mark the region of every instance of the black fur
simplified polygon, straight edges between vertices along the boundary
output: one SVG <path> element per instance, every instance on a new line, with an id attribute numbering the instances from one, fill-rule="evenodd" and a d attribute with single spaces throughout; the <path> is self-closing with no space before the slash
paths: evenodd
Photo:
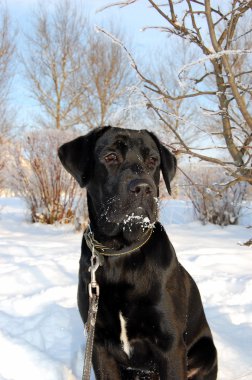
<path id="1" fill-rule="evenodd" d="M 176 159 L 159 141 L 157 137 L 149 132 L 106 127 L 97 129 L 88 134 L 63 145 L 59 150 L 59 156 L 64 166 L 76 179 L 82 187 L 87 185 L 88 204 L 91 226 L 96 239 L 105 245 L 117 250 L 141 241 L 145 228 L 141 222 L 147 219 L 155 225 L 151 238 L 145 245 L 133 253 L 116 257 L 105 257 L 104 265 L 97 270 L 97 280 L 100 286 L 100 296 L 94 344 L 93 363 L 96 379 L 110 380 L 153 379 L 170 380 L 215 380 L 217 376 L 217 356 L 211 333 L 206 320 L 199 292 L 194 280 L 178 262 L 175 252 L 164 229 L 157 220 L 157 201 L 160 171 L 161 169 L 169 194 L 171 181 L 176 171 Z M 83 238 L 79 272 L 78 305 L 84 324 L 87 319 L 89 300 L 87 288 L 90 281 L 89 269 L 91 253 Z M 119 312 L 126 322 L 127 337 L 130 345 L 130 355 L 124 351 L 120 340 L 121 328 Z"/>

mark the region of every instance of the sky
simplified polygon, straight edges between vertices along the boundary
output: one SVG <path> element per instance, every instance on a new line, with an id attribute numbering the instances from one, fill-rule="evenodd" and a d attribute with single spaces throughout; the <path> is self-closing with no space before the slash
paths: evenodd
<path id="1" fill-rule="evenodd" d="M 84 8 L 90 15 L 94 21 L 94 23 L 101 24 L 108 18 L 112 18 L 123 23 L 124 26 L 131 32 L 133 32 L 135 37 L 140 40 L 147 42 L 148 39 L 152 39 L 151 32 L 146 32 L 144 33 L 140 31 L 143 26 L 150 25 L 160 20 L 160 17 L 154 11 L 149 8 L 145 0 L 141 0 L 130 6 L 121 8 L 117 7 L 111 7 L 100 12 L 98 11 L 107 4 L 112 3 L 111 1 L 101 0 L 82 0 Z M 42 0 L 7 0 L 6 4 L 11 14 L 15 17 L 17 22 L 23 27 L 27 28 L 28 18 L 31 13 Z M 55 0 L 44 0 L 43 3 L 49 5 L 55 3 Z"/>
<path id="2" fill-rule="evenodd" d="M 85 12 L 89 15 L 95 28 L 95 25 L 107 28 L 105 23 L 113 19 L 122 26 L 128 36 L 134 40 L 134 44 L 131 46 L 133 55 L 137 55 L 145 59 L 151 50 L 153 51 L 155 47 L 164 37 L 162 33 L 151 30 L 141 31 L 143 27 L 148 26 L 160 25 L 163 21 L 158 14 L 149 7 L 146 0 L 140 0 L 135 4 L 123 8 L 115 7 L 111 7 L 99 12 L 97 11 L 113 1 L 99 0 L 82 0 Z M 32 18 L 32 14 L 42 0 L 7 0 L 1 2 L 6 5 L 14 25 L 18 32 L 18 42 L 19 50 L 21 50 L 24 43 L 23 33 L 31 33 L 30 25 Z M 18 74 L 14 79 L 10 99 L 14 107 L 17 111 L 17 123 L 23 125 L 29 124 L 31 119 L 30 115 L 35 111 L 37 106 L 30 97 L 26 84 L 23 79 L 22 74 L 22 66 L 18 62 L 16 70 Z M 56 2 L 53 0 L 44 0 L 43 3 L 49 6 Z"/>

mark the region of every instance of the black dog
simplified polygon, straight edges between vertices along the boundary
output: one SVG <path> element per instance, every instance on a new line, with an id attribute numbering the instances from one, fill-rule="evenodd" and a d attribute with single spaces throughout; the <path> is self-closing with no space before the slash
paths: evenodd
<path id="1" fill-rule="evenodd" d="M 95 334 L 93 360 L 93 366 L 97 379 L 116 380 L 122 379 L 201 380 L 215 380 L 217 376 L 217 356 L 211 333 L 206 320 L 199 292 L 194 280 L 178 262 L 175 252 L 162 225 L 157 220 L 157 204 L 160 170 L 170 194 L 170 183 L 176 171 L 176 159 L 159 141 L 157 137 L 149 132 L 107 127 L 99 128 L 60 147 L 59 156 L 64 166 L 75 178 L 82 187 L 86 186 L 91 229 L 96 240 L 108 248 L 116 255 L 104 256 L 102 265 L 97 272 L 97 281 L 100 287 L 100 297 Z M 79 274 L 78 305 L 82 319 L 86 324 L 89 304 L 88 286 L 90 279 L 89 269 L 91 253 L 84 238 L 83 240 Z"/>

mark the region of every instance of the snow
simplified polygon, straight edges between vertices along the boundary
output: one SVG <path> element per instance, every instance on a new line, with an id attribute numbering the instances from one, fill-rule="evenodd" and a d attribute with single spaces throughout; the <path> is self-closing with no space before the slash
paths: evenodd
<path id="1" fill-rule="evenodd" d="M 84 339 L 83 325 L 77 309 L 76 299 L 78 276 L 78 264 L 80 252 L 81 234 L 75 232 L 71 226 L 49 226 L 29 223 L 24 204 L 19 198 L 0 198 L 0 345 L 1 349 L 0 372 L 0 380 L 45 380 L 74 380 L 81 379 L 83 359 Z M 219 373 L 218 380 L 252 380 L 252 262 L 251 257 L 252 249 L 239 244 L 251 238 L 251 230 L 243 226 L 231 226 L 223 228 L 211 225 L 203 226 L 193 220 L 192 211 L 186 202 L 171 201 L 165 203 L 161 211 L 161 220 L 165 223 L 168 234 L 175 247 L 180 261 L 196 280 L 200 290 L 208 320 L 212 329 L 219 356 Z"/>
<path id="2" fill-rule="evenodd" d="M 134 213 L 133 213 L 129 215 L 126 215 L 125 219 L 123 221 L 124 226 L 128 226 L 129 229 L 130 227 L 130 231 L 132 231 L 131 228 L 133 224 L 139 224 L 143 230 L 143 231 L 147 228 L 152 229 L 155 223 L 150 223 L 150 219 L 147 217 L 142 216 L 144 215 L 137 215 Z M 140 207 L 138 211 L 142 212 Z M 126 227 L 123 227 L 123 228 L 124 229 Z"/>

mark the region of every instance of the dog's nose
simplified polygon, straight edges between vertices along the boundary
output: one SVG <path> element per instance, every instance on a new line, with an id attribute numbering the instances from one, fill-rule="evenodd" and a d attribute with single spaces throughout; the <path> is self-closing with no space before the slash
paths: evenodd
<path id="1" fill-rule="evenodd" d="M 140 179 L 135 179 L 130 182 L 128 187 L 130 192 L 134 193 L 136 195 L 148 195 L 152 193 L 152 190 L 150 185 L 146 180 Z"/>

